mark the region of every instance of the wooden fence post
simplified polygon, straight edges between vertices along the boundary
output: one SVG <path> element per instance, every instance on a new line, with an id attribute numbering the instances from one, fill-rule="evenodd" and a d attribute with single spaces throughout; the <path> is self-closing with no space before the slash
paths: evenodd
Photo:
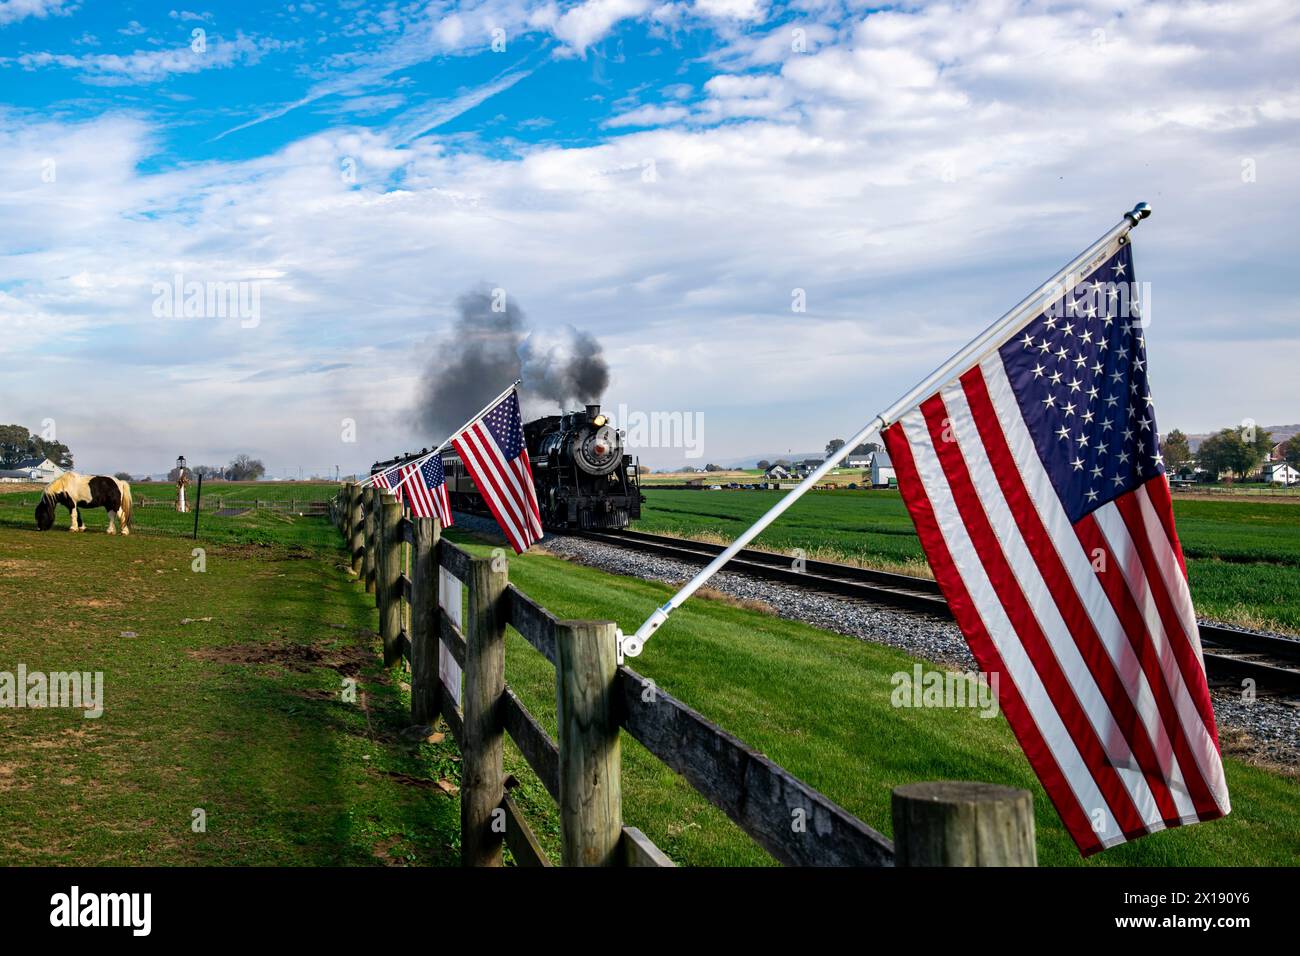
<path id="1" fill-rule="evenodd" d="M 401 531 L 403 507 L 392 492 L 380 492 L 380 543 L 377 573 L 377 590 L 380 612 L 380 631 L 383 642 L 385 666 L 391 666 L 401 657 L 402 605 L 401 575 L 404 543 Z"/>
<path id="2" fill-rule="evenodd" d="M 365 514 L 364 518 L 365 534 L 364 570 L 366 592 L 376 595 L 376 566 L 378 531 L 377 513 L 378 509 L 378 490 L 372 484 L 365 489 Z"/>
<path id="3" fill-rule="evenodd" d="M 557 703 L 560 753 L 559 790 L 563 866 L 616 866 L 622 826 L 621 809 L 621 756 L 618 726 L 612 711 L 617 658 L 615 625 L 611 622 L 568 621 L 556 626 L 557 672 Z"/>
<path id="4" fill-rule="evenodd" d="M 362 489 L 355 483 L 351 483 L 349 487 L 348 522 L 347 520 L 350 558 L 350 565 L 353 573 L 360 575 L 363 567 L 363 553 L 364 543 Z"/>
<path id="5" fill-rule="evenodd" d="M 438 646 L 440 638 L 438 630 L 439 571 L 438 550 L 441 529 L 437 518 L 413 518 L 414 544 L 411 563 L 412 595 L 411 620 L 412 663 L 411 682 L 412 723 L 419 725 L 435 723 L 440 711 L 439 693 L 441 686 L 438 670 Z"/>
<path id="6" fill-rule="evenodd" d="M 469 597 L 464 674 L 461 809 L 462 864 L 466 866 L 501 866 L 504 829 L 494 827 L 494 817 L 504 796 L 503 729 L 497 708 L 504 691 L 504 637 L 506 614 L 503 600 L 508 578 L 506 569 L 493 570 L 493 558 L 472 559 L 468 581 Z"/>
<path id="7" fill-rule="evenodd" d="M 944 781 L 909 784 L 895 788 L 891 794 L 896 866 L 1036 866 L 1035 822 L 1031 794 L 1025 790 L 985 783 Z"/>

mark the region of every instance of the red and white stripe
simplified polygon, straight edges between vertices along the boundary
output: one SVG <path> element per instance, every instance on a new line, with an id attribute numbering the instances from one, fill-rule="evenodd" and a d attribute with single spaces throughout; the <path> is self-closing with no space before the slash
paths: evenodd
<path id="1" fill-rule="evenodd" d="M 903 496 L 937 580 L 982 670 L 998 674 L 1000 706 L 1072 837 L 1085 855 L 1163 828 L 1217 818 L 1230 810 L 1199 639 L 1165 476 L 1161 475 L 1071 524 L 1022 417 L 1000 356 L 996 352 L 884 430 Z"/>
<path id="2" fill-rule="evenodd" d="M 453 439 L 452 443 L 515 552 L 522 553 L 543 534 L 532 474 L 526 448 L 513 460 L 506 460 L 485 423 L 480 420 L 467 428 Z"/>
<path id="3" fill-rule="evenodd" d="M 402 473 L 403 487 L 409 488 L 409 504 L 414 517 L 437 517 L 442 527 L 450 527 L 454 522 L 448 493 L 445 482 L 434 488 L 429 487 L 417 464 L 405 466 Z"/>

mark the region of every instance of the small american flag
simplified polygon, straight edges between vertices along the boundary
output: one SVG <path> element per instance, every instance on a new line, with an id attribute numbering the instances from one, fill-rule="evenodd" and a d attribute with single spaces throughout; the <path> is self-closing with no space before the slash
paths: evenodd
<path id="1" fill-rule="evenodd" d="M 419 465 L 409 465 L 404 468 L 405 487 L 410 489 L 408 497 L 412 514 L 416 517 L 437 517 L 442 527 L 450 527 L 454 522 L 445 480 L 444 465 L 440 454 L 436 454 Z M 405 475 L 415 472 L 407 481 Z"/>
<path id="2" fill-rule="evenodd" d="M 521 553 L 542 536 L 540 514 L 525 442 L 517 393 L 512 391 L 451 441 L 479 490 L 516 553 Z"/>
<path id="3" fill-rule="evenodd" d="M 1001 708 L 1080 851 L 1088 854 L 1164 828 L 1222 817 L 1230 808 L 1195 616 L 1156 429 L 1130 243 L 1108 248 L 1084 280 L 1018 330 L 1013 338 L 890 425 L 883 434 L 903 496 L 937 580 L 982 670 L 997 674 Z"/>
<path id="4" fill-rule="evenodd" d="M 373 483 L 376 487 L 387 490 L 393 490 L 396 498 L 400 501 L 402 497 L 402 491 L 400 480 L 404 476 L 402 467 L 398 466 L 380 473 L 375 476 Z"/>

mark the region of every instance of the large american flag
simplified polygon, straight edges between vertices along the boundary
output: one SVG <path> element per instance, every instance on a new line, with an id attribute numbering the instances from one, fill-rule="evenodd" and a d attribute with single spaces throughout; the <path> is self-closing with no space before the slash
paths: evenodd
<path id="1" fill-rule="evenodd" d="M 421 463 L 405 466 L 403 480 L 409 489 L 408 500 L 413 515 L 417 517 L 437 517 L 442 527 L 450 527 L 454 522 L 445 480 L 444 464 L 440 454 L 435 454 Z"/>
<path id="2" fill-rule="evenodd" d="M 520 554 L 543 535 L 540 514 L 525 442 L 517 393 L 513 391 L 451 440 L 469 473 L 515 551 Z"/>
<path id="3" fill-rule="evenodd" d="M 1001 708 L 1080 851 L 1087 854 L 1161 829 L 1221 817 L 1230 809 L 1198 633 L 1160 449 L 1148 377 L 1144 333 L 1129 243 L 1110 247 L 1086 277 L 1026 324 L 1008 342 L 897 420 L 883 432 L 904 498 L 935 576 L 982 670 L 997 674 Z"/>

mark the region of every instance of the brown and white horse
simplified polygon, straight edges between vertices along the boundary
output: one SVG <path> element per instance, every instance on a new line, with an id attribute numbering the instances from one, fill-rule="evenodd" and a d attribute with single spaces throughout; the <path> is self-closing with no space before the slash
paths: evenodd
<path id="1" fill-rule="evenodd" d="M 88 476 L 66 471 L 46 487 L 35 512 L 38 529 L 44 532 L 54 525 L 57 505 L 67 507 L 71 514 L 70 532 L 84 531 L 86 527 L 78 509 L 104 507 L 108 514 L 108 534 L 116 534 L 115 519 L 120 523 L 122 535 L 129 535 L 132 512 L 132 498 L 129 484 L 109 476 Z"/>

